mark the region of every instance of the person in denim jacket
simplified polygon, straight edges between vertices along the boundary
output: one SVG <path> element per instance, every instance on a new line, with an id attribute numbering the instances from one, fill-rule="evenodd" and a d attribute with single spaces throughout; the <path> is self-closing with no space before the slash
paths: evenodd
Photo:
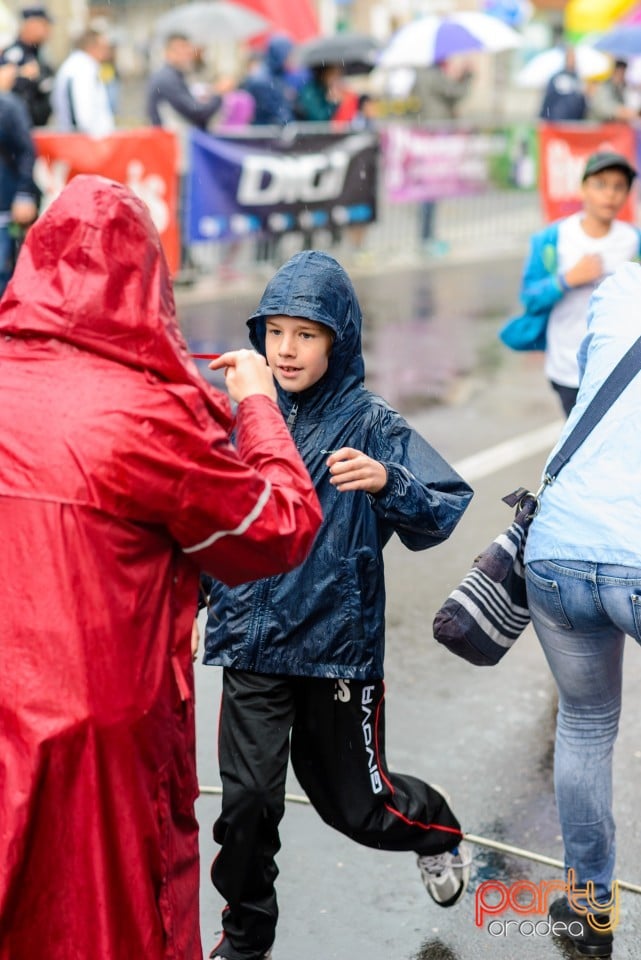
<path id="1" fill-rule="evenodd" d="M 563 896 L 551 904 L 550 915 L 584 956 L 610 957 L 618 915 L 617 887 L 613 882 L 616 855 L 615 826 L 612 803 L 612 763 L 621 710 L 624 645 L 626 634 L 641 644 L 641 499 L 639 495 L 641 452 L 638 441 L 638 414 L 641 404 L 641 376 L 637 373 L 542 495 L 539 511 L 531 523 L 525 553 L 528 602 L 534 627 L 559 691 L 554 766 L 555 792 L 564 845 L 566 875 L 572 869 L 575 891 L 571 903 Z M 593 296 L 587 321 L 587 332 L 579 351 L 580 384 L 577 401 L 550 461 L 615 366 L 641 334 L 641 265 L 627 262 L 602 282 Z M 581 910 L 591 915 L 587 922 Z"/>

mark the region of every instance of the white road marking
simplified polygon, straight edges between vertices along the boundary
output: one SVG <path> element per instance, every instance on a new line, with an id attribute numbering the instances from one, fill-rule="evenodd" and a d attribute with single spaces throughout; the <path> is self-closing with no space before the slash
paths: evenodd
<path id="1" fill-rule="evenodd" d="M 555 444 L 564 425 L 564 420 L 559 420 L 465 458 L 452 466 L 468 483 L 500 471 L 504 468 L 541 452 L 549 452 Z"/>

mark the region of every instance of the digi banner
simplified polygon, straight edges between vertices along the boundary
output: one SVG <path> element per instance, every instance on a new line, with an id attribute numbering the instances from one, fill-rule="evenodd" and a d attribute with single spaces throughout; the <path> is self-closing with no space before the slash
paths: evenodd
<path id="1" fill-rule="evenodd" d="M 190 169 L 188 189 L 188 237 L 190 242 L 229 241 L 259 232 L 277 234 L 293 231 L 307 231 L 328 226 L 371 222 L 376 219 L 378 137 L 370 132 L 346 133 L 311 133 L 286 128 L 279 137 L 220 137 L 194 130 L 190 134 Z"/>
<path id="2" fill-rule="evenodd" d="M 636 135 L 632 126 L 626 123 L 613 123 L 600 125 L 572 124 L 545 124 L 539 126 L 540 152 L 540 191 L 544 217 L 547 222 L 568 216 L 582 208 L 581 181 L 586 162 L 590 155 L 598 151 L 611 151 L 622 154 L 635 166 L 637 159 Z M 634 186 L 624 207 L 618 215 L 619 219 L 635 222 L 636 195 Z"/>
<path id="3" fill-rule="evenodd" d="M 43 195 L 42 209 L 46 208 L 60 193 L 68 181 L 77 174 L 97 174 L 127 185 L 148 207 L 153 221 L 159 233 L 170 270 L 175 273 L 179 264 L 179 235 L 177 219 L 177 143 L 174 134 L 157 128 L 145 128 L 118 132 L 104 138 L 92 138 L 78 133 L 53 133 L 34 131 L 33 137 L 37 153 L 33 176 Z"/>

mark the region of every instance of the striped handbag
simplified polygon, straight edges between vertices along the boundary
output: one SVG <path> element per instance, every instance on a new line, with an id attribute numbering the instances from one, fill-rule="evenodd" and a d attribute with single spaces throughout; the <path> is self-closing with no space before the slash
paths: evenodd
<path id="1" fill-rule="evenodd" d="M 476 559 L 471 570 L 452 592 L 436 614 L 433 625 L 434 638 L 455 654 L 475 665 L 495 665 L 510 648 L 526 627 L 530 619 L 527 603 L 523 556 L 529 523 L 537 510 L 537 497 L 522 488 L 503 499 L 509 503 L 515 498 L 518 505 L 515 517 L 509 528 L 494 539 Z"/>
<path id="2" fill-rule="evenodd" d="M 619 395 L 641 368 L 641 336 L 632 345 L 600 387 L 546 468 L 542 486 L 535 495 L 522 487 L 502 499 L 517 511 L 510 527 L 496 538 L 476 559 L 471 570 L 452 592 L 437 612 L 433 624 L 433 633 L 436 640 L 458 656 L 475 665 L 496 665 L 524 630 L 530 619 L 527 603 L 524 564 L 524 550 L 529 526 L 539 507 L 539 499 L 545 489 L 555 478 Z"/>

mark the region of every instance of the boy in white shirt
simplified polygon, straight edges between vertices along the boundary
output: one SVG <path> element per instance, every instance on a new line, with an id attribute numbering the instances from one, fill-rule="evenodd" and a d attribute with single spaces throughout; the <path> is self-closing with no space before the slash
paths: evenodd
<path id="1" fill-rule="evenodd" d="M 611 152 L 599 152 L 588 157 L 582 180 L 582 210 L 552 224 L 532 236 L 529 257 L 523 273 L 520 297 L 526 309 L 525 314 L 510 321 L 500 332 L 501 339 L 513 349 L 545 349 L 545 374 L 560 398 L 564 411 L 567 416 L 575 403 L 578 387 L 577 350 L 585 334 L 588 303 L 595 286 L 623 262 L 638 258 L 641 246 L 641 235 L 636 227 L 617 218 L 628 197 L 636 172 L 625 156 Z"/>

